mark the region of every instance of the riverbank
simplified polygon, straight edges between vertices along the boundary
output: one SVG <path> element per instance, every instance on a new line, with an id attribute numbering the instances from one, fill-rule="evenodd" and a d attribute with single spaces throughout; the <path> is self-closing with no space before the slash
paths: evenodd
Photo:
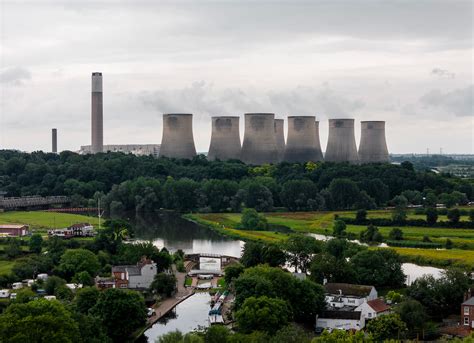
<path id="1" fill-rule="evenodd" d="M 183 218 L 204 226 L 220 234 L 240 240 L 260 241 L 269 243 L 276 242 L 281 242 L 287 239 L 290 234 L 271 231 L 254 231 L 240 230 L 236 228 L 240 222 L 240 213 L 211 213 L 209 214 L 185 214 Z M 351 216 L 356 214 L 352 210 L 342 212 L 301 212 L 265 213 L 268 223 L 288 227 L 292 233 L 314 233 L 324 235 L 331 235 L 335 214 L 342 216 Z M 439 267 L 456 266 L 472 269 L 474 265 L 474 250 L 457 248 L 440 250 L 417 248 L 391 247 L 402 256 L 403 261 L 423 265 Z M 465 229 L 406 227 L 401 227 L 405 240 L 421 241 L 424 236 L 429 236 L 433 242 L 442 242 L 449 238 L 456 247 L 463 243 L 467 247 L 474 246 L 474 230 Z M 347 225 L 346 231 L 357 236 L 367 227 L 356 225 Z M 392 227 L 380 227 L 379 231 L 386 240 Z M 386 211 L 373 211 L 374 213 L 369 212 L 369 216 L 386 215 Z"/>

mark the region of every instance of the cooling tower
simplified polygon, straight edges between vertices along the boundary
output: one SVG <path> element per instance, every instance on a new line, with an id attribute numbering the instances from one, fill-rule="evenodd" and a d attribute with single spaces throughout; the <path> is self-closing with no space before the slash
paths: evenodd
<path id="1" fill-rule="evenodd" d="M 245 131 L 241 154 L 241 160 L 248 164 L 259 165 L 267 163 L 278 163 L 278 155 L 275 132 L 274 113 L 247 113 L 245 116 Z"/>
<path id="2" fill-rule="evenodd" d="M 276 142 L 278 155 L 278 159 L 280 162 L 283 158 L 285 148 L 284 129 L 284 120 L 282 119 L 275 119 L 274 124 L 276 138 Z"/>
<path id="3" fill-rule="evenodd" d="M 315 146 L 317 153 L 317 161 L 323 161 L 324 159 L 322 151 L 320 142 L 319 127 L 319 121 L 315 121 Z"/>
<path id="4" fill-rule="evenodd" d="M 54 128 L 52 130 L 52 153 L 57 153 L 57 130 L 58 129 Z"/>
<path id="5" fill-rule="evenodd" d="M 319 154 L 316 146 L 315 125 L 315 116 L 288 116 L 288 131 L 287 142 L 284 155 L 283 160 L 289 162 L 298 162 L 317 161 L 321 160 L 321 156 Z"/>
<path id="6" fill-rule="evenodd" d="M 361 163 L 384 163 L 389 162 L 389 155 L 386 142 L 385 133 L 385 121 L 361 121 L 361 138 L 359 148 L 359 158 Z"/>
<path id="7" fill-rule="evenodd" d="M 192 123 L 192 114 L 163 114 L 163 133 L 159 157 L 164 156 L 172 158 L 183 158 L 190 159 L 194 157 L 196 153 L 193 136 Z"/>
<path id="8" fill-rule="evenodd" d="M 239 116 L 219 116 L 217 117 L 212 117 L 212 127 L 211 140 L 207 158 L 212 161 L 217 159 L 221 160 L 240 159 L 241 147 L 239 128 Z"/>
<path id="9" fill-rule="evenodd" d="M 329 119 L 329 132 L 328 141 L 325 154 L 325 160 L 328 162 L 347 162 L 357 164 L 359 162 L 354 133 L 354 119 Z"/>
<path id="10" fill-rule="evenodd" d="M 103 103 L 102 80 L 102 73 L 98 72 L 94 72 L 92 75 L 92 80 L 91 123 L 91 152 L 94 153 L 103 152 Z"/>

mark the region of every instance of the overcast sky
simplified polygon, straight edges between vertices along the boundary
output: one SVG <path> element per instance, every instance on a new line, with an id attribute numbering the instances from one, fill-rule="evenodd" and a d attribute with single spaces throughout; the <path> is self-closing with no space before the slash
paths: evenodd
<path id="1" fill-rule="evenodd" d="M 439 151 L 447 153 L 474 153 L 473 87 L 473 1 L 437 0 L 375 1 L 364 0 L 288 2 L 258 1 L 181 2 L 137 1 L 0 1 L 0 90 L 0 148 L 13 148 L 30 151 L 51 149 L 51 128 L 58 127 L 59 150 L 78 150 L 81 145 L 90 144 L 90 110 L 91 72 L 102 71 L 104 80 L 104 144 L 161 143 L 163 112 L 189 112 L 194 114 L 194 134 L 197 151 L 208 151 L 212 115 L 242 115 L 247 112 L 274 112 L 279 119 L 290 115 L 316 115 L 320 122 L 322 148 L 327 145 L 327 118 L 356 118 L 356 139 L 360 136 L 360 120 L 385 120 L 389 151 L 393 153 Z"/>

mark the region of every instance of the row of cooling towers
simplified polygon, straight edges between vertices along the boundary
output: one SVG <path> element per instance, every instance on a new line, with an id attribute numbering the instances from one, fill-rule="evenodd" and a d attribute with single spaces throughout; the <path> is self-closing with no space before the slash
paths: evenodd
<path id="1" fill-rule="evenodd" d="M 284 137 L 283 119 L 275 119 L 275 115 L 271 113 L 246 113 L 245 118 L 245 130 L 242 146 L 240 141 L 239 124 L 239 116 L 224 116 L 212 117 L 212 131 L 210 147 L 207 156 L 209 160 L 221 160 L 238 159 L 248 164 L 259 165 L 267 163 L 321 161 L 359 163 L 380 163 L 389 162 L 389 157 L 385 135 L 385 121 L 361 121 L 361 137 L 359 150 L 357 150 L 354 132 L 354 119 L 329 119 L 329 133 L 327 147 L 324 157 L 321 148 L 319 134 L 319 122 L 315 120 L 315 116 L 288 116 L 288 131 L 286 145 Z M 192 126 L 192 114 L 163 114 L 163 134 L 160 152 L 160 156 L 179 158 L 191 158 L 196 155 Z"/>

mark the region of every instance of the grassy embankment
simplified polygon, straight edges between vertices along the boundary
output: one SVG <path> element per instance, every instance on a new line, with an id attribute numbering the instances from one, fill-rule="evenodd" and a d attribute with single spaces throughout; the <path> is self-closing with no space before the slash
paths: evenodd
<path id="1" fill-rule="evenodd" d="M 404 234 L 404 239 L 412 241 L 422 241 L 424 236 L 428 236 L 435 243 L 445 243 L 448 238 L 453 242 L 455 249 L 442 250 L 407 248 L 393 248 L 403 256 L 404 260 L 421 264 L 440 266 L 455 265 L 465 266 L 470 268 L 474 267 L 474 230 L 464 229 L 444 228 L 400 227 Z M 286 226 L 295 232 L 331 235 L 335 214 L 345 217 L 354 217 L 356 212 L 350 211 L 343 212 L 303 212 L 267 213 L 266 217 L 270 224 Z M 235 229 L 240 222 L 240 214 L 193 214 L 186 217 L 209 227 L 225 235 L 244 240 L 259 240 L 269 242 L 281 241 L 287 238 L 287 234 L 269 231 L 248 231 Z M 391 217 L 390 211 L 369 211 L 369 218 Z M 347 225 L 347 232 L 357 235 L 367 227 L 356 225 Z M 379 227 L 380 234 L 387 240 L 389 233 L 393 227 Z M 413 213 L 409 213 L 409 218 L 423 218 Z M 439 220 L 446 220 L 441 215 Z M 464 216 L 463 220 L 468 220 Z"/>
<path id="2" fill-rule="evenodd" d="M 88 216 L 73 214 L 36 211 L 20 211 L 16 212 L 0 212 L 0 224 L 25 224 L 30 226 L 30 230 L 42 234 L 43 236 L 47 236 L 47 230 L 55 228 L 63 228 L 75 223 L 87 222 L 95 226 L 98 226 L 98 218 Z M 0 255 L 0 275 L 5 274 L 10 272 L 15 262 L 16 261 L 7 260 Z M 22 245 L 21 250 L 27 252 L 29 247 Z M 3 251 L 5 247 L 4 245 L 0 245 L 0 251 Z M 26 236 L 24 239 L 29 239 Z"/>

